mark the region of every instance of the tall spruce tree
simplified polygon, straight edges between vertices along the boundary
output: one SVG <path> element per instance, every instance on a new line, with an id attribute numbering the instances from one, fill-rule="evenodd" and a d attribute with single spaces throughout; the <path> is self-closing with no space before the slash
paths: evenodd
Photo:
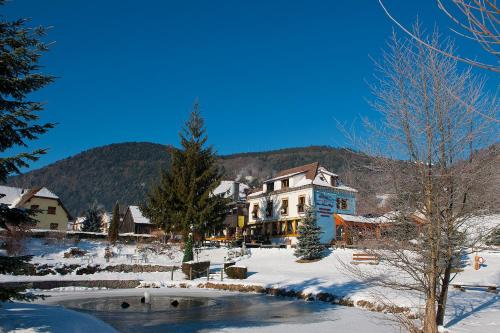
<path id="1" fill-rule="evenodd" d="M 114 244 L 118 240 L 120 223 L 119 203 L 117 202 L 116 202 L 113 209 L 112 218 L 108 231 L 108 239 L 110 243 Z"/>
<path id="2" fill-rule="evenodd" d="M 10 22 L 0 15 L 0 183 L 5 182 L 10 173 L 19 173 L 20 168 L 28 167 L 30 162 L 36 161 L 46 151 L 42 149 L 31 151 L 26 151 L 6 157 L 4 153 L 10 149 L 22 147 L 27 147 L 28 142 L 36 139 L 55 125 L 51 123 L 38 124 L 38 112 L 43 111 L 43 104 L 32 100 L 27 96 L 53 82 L 54 77 L 41 72 L 41 67 L 38 63 L 42 54 L 48 50 L 47 44 L 42 40 L 46 30 L 41 27 L 33 28 L 26 26 L 28 19 L 18 19 Z M 10 232 L 16 229 L 23 229 L 36 221 L 32 218 L 36 212 L 31 210 L 12 208 L 5 204 L 0 204 L 0 227 Z M 29 295 L 22 293 L 23 288 L 6 288 L 0 288 L 0 300 L 17 299 L 28 300 L 33 298 Z M 8 272 L 11 268 L 6 266 L 4 260 L 0 264 L 0 271 Z M 17 259 L 13 258 L 14 262 L 26 262 L 25 257 Z M 5 0 L 0 0 L 0 6 L 5 4 Z"/>
<path id="3" fill-rule="evenodd" d="M 180 133 L 181 149 L 171 149 L 172 160 L 170 169 L 162 172 L 160 182 L 149 194 L 146 203 L 142 208 L 143 213 L 155 223 L 170 231 L 182 232 L 185 240 L 192 225 L 194 228 L 194 233 L 204 237 L 205 232 L 221 224 L 226 214 L 226 206 L 227 200 L 219 196 L 214 196 L 213 191 L 220 183 L 222 176 L 216 161 L 216 156 L 211 146 L 207 146 L 207 137 L 203 119 L 199 111 L 199 104 L 195 102 L 191 115 Z"/>
<path id="4" fill-rule="evenodd" d="M 324 246 L 320 242 L 321 228 L 317 224 L 315 211 L 314 206 L 308 206 L 305 210 L 305 215 L 301 225 L 299 226 L 298 231 L 299 234 L 297 238 L 298 242 L 297 247 L 294 253 L 296 257 L 306 260 L 311 260 L 318 259 L 322 258 L 324 251 Z"/>

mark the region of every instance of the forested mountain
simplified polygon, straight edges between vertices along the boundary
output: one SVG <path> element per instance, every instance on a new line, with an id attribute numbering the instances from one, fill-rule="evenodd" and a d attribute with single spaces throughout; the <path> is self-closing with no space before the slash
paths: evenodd
<path id="1" fill-rule="evenodd" d="M 45 186 L 57 193 L 73 215 L 78 215 L 94 201 L 103 205 L 107 210 L 111 210 L 116 200 L 125 205 L 142 203 L 150 186 L 158 181 L 161 168 L 169 168 L 171 146 L 145 142 L 128 142 L 94 148 L 36 170 L 8 179 L 8 185 L 22 187 Z M 389 177 L 383 170 L 377 170 L 371 157 L 351 150 L 326 146 L 311 146 L 309 147 L 291 148 L 262 152 L 242 153 L 220 156 L 219 160 L 225 179 L 237 179 L 252 186 L 258 186 L 265 179 L 269 178 L 281 170 L 317 161 L 330 170 L 339 174 L 344 183 L 358 189 L 358 213 L 375 212 L 377 208 L 376 194 L 391 192 Z M 479 152 L 481 158 L 493 158 L 500 162 L 499 145 L 497 144 Z M 490 184 L 483 189 L 483 193 L 496 192 L 500 183 L 498 173 L 493 171 Z M 494 207 L 499 200 L 488 199 Z M 489 198 L 497 198 L 493 194 Z"/>
<path id="2" fill-rule="evenodd" d="M 46 186 L 59 195 L 72 214 L 77 215 L 95 200 L 110 210 L 116 201 L 125 204 L 137 204 L 142 202 L 150 186 L 158 180 L 160 169 L 169 167 L 170 159 L 169 146 L 143 142 L 131 142 L 109 145 L 88 150 L 71 157 L 64 159 L 42 168 L 19 176 L 11 177 L 8 181 L 8 185 L 23 187 Z M 370 179 L 359 175 L 372 174 L 369 157 L 346 149 L 341 149 L 324 146 L 311 146 L 313 147 L 293 148 L 265 152 L 245 153 L 221 156 L 219 160 L 226 179 L 238 179 L 255 186 L 280 170 L 317 161 L 322 165 L 344 177 L 346 184 L 358 185 L 361 178 Z"/>

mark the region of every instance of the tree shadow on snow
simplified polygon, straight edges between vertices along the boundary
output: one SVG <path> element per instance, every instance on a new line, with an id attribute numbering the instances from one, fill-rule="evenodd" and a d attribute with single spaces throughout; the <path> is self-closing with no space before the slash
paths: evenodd
<path id="1" fill-rule="evenodd" d="M 481 311 L 494 305 L 500 305 L 499 301 L 500 299 L 500 295 L 495 295 L 490 299 L 476 306 L 472 301 L 467 304 L 458 304 L 453 306 L 454 312 L 453 317 L 454 318 L 447 322 L 446 327 L 450 327 L 469 317 L 470 316 L 475 314 Z"/>
<path id="2" fill-rule="evenodd" d="M 340 283 L 334 283 L 326 284 L 326 280 L 318 278 L 311 278 L 298 283 L 294 283 L 290 284 L 286 283 L 285 290 L 292 290 L 296 292 L 307 292 L 308 289 L 313 290 L 313 294 L 324 293 L 328 293 L 333 295 L 337 297 L 345 297 L 350 295 L 358 291 L 363 290 L 368 288 L 370 284 L 370 281 L 361 281 L 351 280 L 346 282 Z"/>

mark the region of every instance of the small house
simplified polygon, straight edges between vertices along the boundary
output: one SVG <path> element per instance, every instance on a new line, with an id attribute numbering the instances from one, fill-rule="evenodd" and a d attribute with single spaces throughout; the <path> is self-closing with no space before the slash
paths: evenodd
<path id="1" fill-rule="evenodd" d="M 119 232 L 120 234 L 124 233 L 143 234 L 149 234 L 153 231 L 154 227 L 150 220 L 143 215 L 138 206 L 128 206 L 122 222 L 120 225 Z"/>
<path id="2" fill-rule="evenodd" d="M 67 231 L 68 222 L 72 219 L 70 213 L 64 206 L 62 202 L 58 196 L 45 187 L 37 187 L 30 189 L 25 189 L 14 187 L 0 186 L 0 204 L 5 204 L 12 208 L 23 208 L 36 210 L 39 212 L 33 217 L 37 221 L 35 226 L 32 226 L 36 229 L 50 230 Z"/>

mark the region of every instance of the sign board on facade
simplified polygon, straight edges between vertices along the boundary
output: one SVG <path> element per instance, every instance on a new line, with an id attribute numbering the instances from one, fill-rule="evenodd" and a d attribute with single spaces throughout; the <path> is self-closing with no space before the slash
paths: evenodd
<path id="1" fill-rule="evenodd" d="M 241 215 L 239 216 L 238 217 L 238 226 L 239 228 L 243 228 L 245 224 L 245 217 Z"/>

